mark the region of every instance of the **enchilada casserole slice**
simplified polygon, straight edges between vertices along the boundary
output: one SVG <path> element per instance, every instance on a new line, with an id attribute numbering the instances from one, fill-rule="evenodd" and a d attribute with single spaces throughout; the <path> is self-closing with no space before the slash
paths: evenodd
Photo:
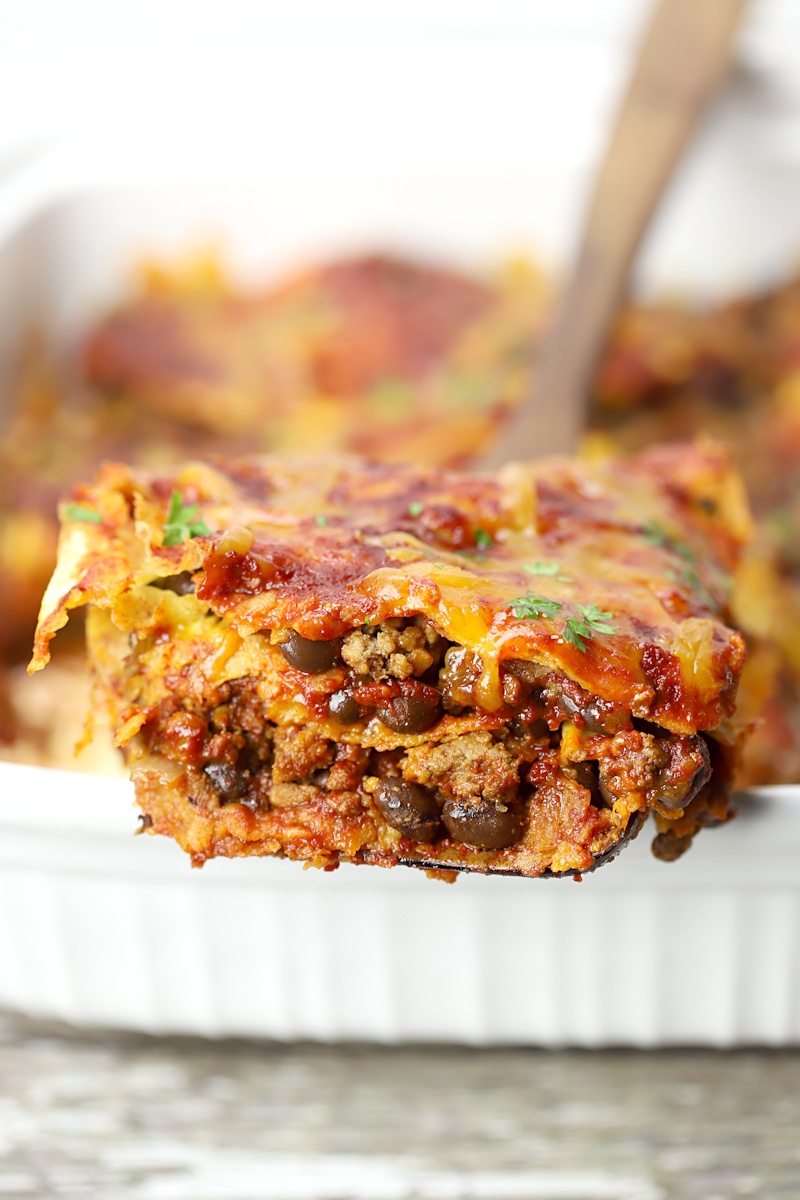
<path id="1" fill-rule="evenodd" d="M 741 634 L 726 625 L 728 579 L 750 525 L 741 487 L 724 451 L 711 443 L 653 449 L 627 459 L 593 465 L 562 459 L 510 465 L 495 476 L 341 459 L 297 462 L 252 458 L 154 473 L 109 464 L 63 506 L 58 566 L 43 600 L 31 670 L 45 666 L 52 637 L 75 607 L 88 606 L 87 637 L 97 710 L 107 710 L 131 773 L 146 829 L 174 837 L 198 865 L 214 855 L 281 855 L 331 869 L 340 861 L 530 875 L 579 874 L 613 856 L 652 811 L 656 821 L 655 851 L 661 858 L 677 858 L 700 827 L 729 818 L 731 776 L 742 734 L 733 709 L 745 651 Z"/>

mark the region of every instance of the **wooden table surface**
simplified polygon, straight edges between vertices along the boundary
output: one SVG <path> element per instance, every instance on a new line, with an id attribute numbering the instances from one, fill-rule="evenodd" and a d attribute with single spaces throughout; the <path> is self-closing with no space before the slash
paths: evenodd
<path id="1" fill-rule="evenodd" d="M 800 1054 L 785 1052 L 556 1052 L 430 1048 L 298 1047 L 69 1033 L 0 1014 L 0 1196 L 5 1200 L 60 1197 L 112 1200 L 382 1200 L 479 1198 L 483 1200 L 732 1200 L 739 1197 L 796 1200 L 800 1197 Z"/>

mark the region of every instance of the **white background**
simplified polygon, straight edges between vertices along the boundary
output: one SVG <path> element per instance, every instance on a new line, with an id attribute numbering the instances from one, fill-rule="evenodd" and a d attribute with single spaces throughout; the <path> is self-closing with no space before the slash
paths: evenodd
<path id="1" fill-rule="evenodd" d="M 214 0 L 0 0 L 0 163 L 17 157 L 11 152 L 60 133 L 101 129 L 109 140 L 119 141 L 148 126 L 171 129 L 177 156 L 184 146 L 203 145 L 213 157 L 234 143 L 246 144 L 253 157 L 340 162 L 350 154 L 441 166 L 480 162 L 488 168 L 513 165 L 526 156 L 582 162 L 596 153 L 624 80 L 626 61 L 651 5 L 645 0 Z M 800 130 L 793 118 L 800 85 L 800 5 L 792 0 L 753 0 L 742 38 L 743 61 L 770 82 L 769 123 L 758 131 L 766 153 L 800 145 Z"/>
<path id="2" fill-rule="evenodd" d="M 244 165 L 266 180 L 308 170 L 332 177 L 409 170 L 418 177 L 476 172 L 496 186 L 528 169 L 542 177 L 552 209 L 558 189 L 551 180 L 572 180 L 565 219 L 551 222 L 567 234 L 533 250 L 561 262 L 570 254 L 592 173 L 626 81 L 630 59 L 653 4 L 647 0 L 213 0 L 0 0 L 0 209 L 9 184 L 42 148 L 88 134 L 99 169 L 156 139 L 174 174 L 202 162 L 209 180 L 242 179 Z M 713 276 L 723 291 L 783 275 L 800 259 L 800 0 L 752 0 L 739 39 L 736 68 L 729 89 L 708 115 L 648 238 L 638 274 L 660 290 L 671 290 L 675 276 L 700 288 Z M 470 219 L 480 219 L 480 200 L 467 192 L 461 201 Z M 686 270 L 687 258 L 705 258 L 695 273 Z M 325 207 L 325 194 L 308 200 Z"/>

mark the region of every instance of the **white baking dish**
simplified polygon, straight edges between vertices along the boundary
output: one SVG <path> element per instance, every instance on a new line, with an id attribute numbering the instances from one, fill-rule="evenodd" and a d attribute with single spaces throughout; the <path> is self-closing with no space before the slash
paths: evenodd
<path id="1" fill-rule="evenodd" d="M 6 764 L 0 805 L 0 1004 L 33 1015 L 88 1025 L 219 1036 L 244 1035 L 282 1039 L 413 1041 L 599 1046 L 787 1044 L 800 1042 L 800 796 L 796 789 L 771 789 L 769 800 L 752 795 L 737 822 L 699 838 L 686 858 L 668 866 L 651 858 L 647 831 L 612 864 L 582 881 L 463 877 L 450 887 L 413 870 L 344 867 L 330 874 L 275 860 L 213 861 L 197 872 L 175 845 L 165 839 L 132 836 L 137 825 L 128 783 Z"/>
<path id="2" fill-rule="evenodd" d="M 702 835 L 686 858 L 669 867 L 650 859 L 647 831 L 618 860 L 582 882 L 464 877 L 451 888 L 411 871 L 345 867 L 329 876 L 278 861 L 220 861 L 194 872 L 176 846 L 156 838 L 135 838 L 130 787 L 120 781 L 0 764 L 0 1004 L 34 1016 L 147 1031 L 296 1038 L 562 1045 L 783 1044 L 800 1043 L 800 788 L 775 789 L 748 803 L 737 823 Z M 488 179 L 475 170 L 425 175 L 411 171 L 321 176 L 294 173 L 213 183 L 149 148 L 141 157 L 77 146 L 56 150 L 7 181 L 0 199 L 0 364 L 29 320 L 36 317 L 55 339 L 67 338 L 120 292 L 129 269 L 142 253 L 176 253 L 216 239 L 241 277 L 264 277 L 294 263 L 365 245 L 421 250 L 477 266 L 524 245 L 556 259 L 570 252 L 586 171 L 512 171 Z M 747 153 L 727 158 L 722 140 L 687 177 L 645 259 L 643 280 L 705 293 L 765 279 L 800 241 L 800 170 L 786 162 L 757 169 Z M 763 212 L 771 212 L 763 238 L 743 237 L 743 231 L 764 227 Z"/>

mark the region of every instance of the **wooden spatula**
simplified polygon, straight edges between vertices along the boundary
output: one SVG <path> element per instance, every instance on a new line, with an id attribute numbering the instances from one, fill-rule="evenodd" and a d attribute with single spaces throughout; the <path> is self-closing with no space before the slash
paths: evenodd
<path id="1" fill-rule="evenodd" d="M 567 285 L 552 328 L 543 346 L 533 393 L 512 420 L 499 445 L 486 462 L 492 467 L 508 460 L 574 452 L 585 423 L 591 379 L 611 323 L 623 297 L 631 264 L 657 204 L 705 105 L 724 78 L 731 59 L 734 35 L 747 0 L 659 0 L 639 51 L 633 74 L 596 185 L 574 271 Z"/>

